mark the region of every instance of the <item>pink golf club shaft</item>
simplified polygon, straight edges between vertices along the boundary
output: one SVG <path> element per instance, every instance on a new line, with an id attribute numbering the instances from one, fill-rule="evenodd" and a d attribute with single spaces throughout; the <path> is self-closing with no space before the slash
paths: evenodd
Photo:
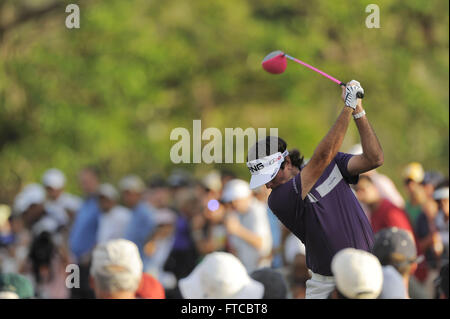
<path id="1" fill-rule="evenodd" d="M 314 67 L 302 61 L 288 55 L 289 54 L 284 53 L 285 56 L 290 59 L 300 64 L 305 66 L 314 71 L 326 77 L 336 83 L 342 86 L 342 85 L 345 86 L 345 83 L 344 83 L 337 79 Z"/>

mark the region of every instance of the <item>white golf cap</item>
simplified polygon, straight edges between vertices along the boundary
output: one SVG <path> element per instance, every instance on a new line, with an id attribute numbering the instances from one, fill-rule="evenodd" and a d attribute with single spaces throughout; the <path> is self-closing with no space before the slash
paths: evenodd
<path id="1" fill-rule="evenodd" d="M 262 299 L 264 292 L 264 287 L 260 282 L 256 281 L 249 276 L 245 268 L 239 259 L 230 253 L 220 252 L 214 252 L 207 255 L 196 267 L 190 275 L 180 280 L 179 285 L 180 291 L 184 299 Z"/>
<path id="2" fill-rule="evenodd" d="M 47 170 L 44 174 L 42 178 L 42 182 L 44 186 L 53 188 L 54 189 L 60 189 L 64 187 L 66 180 L 65 176 L 59 169 L 53 168 L 48 170 Z"/>
<path id="3" fill-rule="evenodd" d="M 337 289 L 346 297 L 352 299 L 376 299 L 379 295 L 382 289 L 383 281 L 383 276 L 381 264 L 375 256 L 365 251 L 352 248 L 347 248 L 338 252 L 332 259 L 331 268 L 334 275 Z"/>
<path id="4" fill-rule="evenodd" d="M 39 184 L 33 183 L 27 185 L 16 197 L 14 203 L 14 212 L 17 214 L 21 214 L 27 210 L 32 204 L 40 204 L 44 203 L 46 195 L 44 188 Z"/>
<path id="5" fill-rule="evenodd" d="M 107 183 L 99 185 L 98 194 L 105 197 L 113 200 L 117 200 L 119 196 L 119 195 L 115 187 L 110 184 Z"/>
<path id="6" fill-rule="evenodd" d="M 141 192 L 145 190 L 145 185 L 141 178 L 135 175 L 129 175 L 127 176 L 126 176 L 120 181 L 118 186 L 121 191 L 128 191 Z"/>
<path id="7" fill-rule="evenodd" d="M 443 187 L 434 191 L 433 196 L 434 199 L 437 200 L 445 199 L 449 199 L 449 187 Z"/>
<path id="8" fill-rule="evenodd" d="M 399 272 L 391 265 L 387 265 L 382 267 L 383 277 L 383 283 L 382 290 L 379 296 L 379 299 L 407 299 L 406 293 L 406 289 L 404 284 L 403 279 Z"/>
<path id="9" fill-rule="evenodd" d="M 251 195 L 251 191 L 248 182 L 238 179 L 233 179 L 225 184 L 222 195 L 221 200 L 225 203 L 227 203 L 237 199 L 245 198 Z"/>
<path id="10" fill-rule="evenodd" d="M 93 250 L 92 262 L 90 270 L 90 274 L 94 276 L 97 274 L 107 274 L 113 272 L 127 273 L 134 278 L 141 278 L 143 270 L 143 264 L 139 254 L 139 251 L 135 243 L 125 239 L 115 239 L 99 245 Z"/>
<path id="11" fill-rule="evenodd" d="M 275 177 L 279 170 L 286 156 L 290 154 L 286 149 L 283 153 L 279 152 L 257 159 L 247 162 L 247 166 L 251 172 L 250 188 L 253 189 L 260 187 L 269 182 Z"/>

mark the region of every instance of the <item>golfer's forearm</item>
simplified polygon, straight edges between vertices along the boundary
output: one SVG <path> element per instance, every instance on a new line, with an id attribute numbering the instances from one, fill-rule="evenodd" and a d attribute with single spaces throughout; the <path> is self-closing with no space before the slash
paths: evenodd
<path id="1" fill-rule="evenodd" d="M 351 119 L 351 115 L 353 110 L 349 107 L 344 107 L 335 123 L 326 136 L 324 137 L 315 150 L 313 156 L 311 160 L 315 157 L 319 159 L 328 163 L 332 160 L 337 153 L 342 144 L 344 138 L 350 121 Z"/>
<path id="2" fill-rule="evenodd" d="M 384 157 L 382 148 L 377 137 L 366 116 L 362 116 L 362 117 L 355 120 L 356 125 L 358 129 L 361 141 L 363 151 L 363 155 L 366 159 L 374 168 L 383 165 Z M 363 109 L 359 105 L 356 112 L 360 113 Z"/>

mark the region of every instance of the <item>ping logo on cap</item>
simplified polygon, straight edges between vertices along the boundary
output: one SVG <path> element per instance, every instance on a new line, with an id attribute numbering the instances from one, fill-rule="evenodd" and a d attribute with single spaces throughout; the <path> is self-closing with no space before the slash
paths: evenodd
<path id="1" fill-rule="evenodd" d="M 261 163 L 257 163 L 257 164 L 253 166 L 249 165 L 248 164 L 249 171 L 253 173 L 263 169 L 264 167 L 265 166 Z"/>

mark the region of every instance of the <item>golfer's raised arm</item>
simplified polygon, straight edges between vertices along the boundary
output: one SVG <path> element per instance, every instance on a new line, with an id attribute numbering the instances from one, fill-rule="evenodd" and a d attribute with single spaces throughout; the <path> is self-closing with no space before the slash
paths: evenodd
<path id="1" fill-rule="evenodd" d="M 361 100 L 358 100 L 357 107 L 354 112 L 355 121 L 359 132 L 363 153 L 352 157 L 349 161 L 347 167 L 348 172 L 353 175 L 357 175 L 378 167 L 382 165 L 384 160 L 384 156 L 382 148 L 375 133 L 366 116 L 362 106 Z"/>
<path id="2" fill-rule="evenodd" d="M 356 108 L 357 100 L 356 96 L 359 91 L 363 93 L 363 89 L 360 87 L 359 82 L 351 81 L 344 90 L 343 95 L 345 106 L 333 126 L 319 144 L 316 148 L 310 160 L 305 167 L 301 170 L 302 192 L 302 200 L 306 197 L 309 192 L 323 172 L 337 153 L 342 144 L 345 135 L 350 121 L 352 113 Z"/>

